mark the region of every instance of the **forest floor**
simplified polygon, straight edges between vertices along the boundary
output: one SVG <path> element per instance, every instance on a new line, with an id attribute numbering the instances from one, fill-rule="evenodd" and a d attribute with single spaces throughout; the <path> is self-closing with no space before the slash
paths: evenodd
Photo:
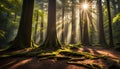
<path id="1" fill-rule="evenodd" d="M 108 57 L 105 59 L 86 59 L 81 61 L 77 60 L 79 61 L 73 61 L 75 62 L 72 61 L 68 62 L 68 60 L 59 60 L 51 59 L 41 60 L 37 57 L 36 56 L 32 57 L 14 57 L 4 58 L 0 58 L 0 69 L 102 69 L 102 68 L 105 69 L 120 69 L 120 52 L 117 52 L 112 49 L 108 49 L 101 47 L 83 47 L 76 50 L 72 50 L 75 52 L 79 52 L 77 53 L 84 52 L 88 52 L 92 54 L 93 55 L 103 55 Z M 84 66 L 86 65 L 81 65 L 81 63 L 84 64 L 82 63 L 87 64 L 98 64 L 98 65 L 103 67 L 101 68 L 98 68 L 100 67 L 96 68 L 95 67 L 91 68 Z"/>

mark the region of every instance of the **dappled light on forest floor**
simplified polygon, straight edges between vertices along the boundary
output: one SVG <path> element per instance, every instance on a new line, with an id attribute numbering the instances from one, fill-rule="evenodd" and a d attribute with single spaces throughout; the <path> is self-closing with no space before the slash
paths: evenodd
<path id="1" fill-rule="evenodd" d="M 105 49 L 103 48 L 100 49 L 92 47 L 81 47 L 76 50 L 72 51 L 68 49 L 66 50 L 61 50 L 61 49 L 57 51 L 49 52 L 44 52 L 40 54 L 33 57 L 28 58 L 24 57 L 24 58 L 19 57 L 15 58 L 17 57 L 12 58 L 8 57 L 9 58 L 4 58 L 4 60 L 2 60 L 0 61 L 1 65 L 0 69 L 1 68 L 18 69 L 23 69 L 27 68 L 32 69 L 85 69 L 90 68 L 94 69 L 95 68 L 91 66 L 93 65 L 98 67 L 97 68 L 101 69 L 103 67 L 105 69 L 106 69 L 111 66 L 113 65 L 117 65 L 119 69 L 120 58 L 119 60 L 119 53 L 114 54 L 114 51 Z M 109 54 L 111 55 L 108 55 Z M 5 63 L 4 61 L 5 60 Z"/>
<path id="2" fill-rule="evenodd" d="M 24 49 L 15 51 L 13 51 L 17 53 L 22 52 L 27 52 L 33 49 L 31 48 L 26 48 Z"/>
<path id="3" fill-rule="evenodd" d="M 31 58 L 27 59 L 26 59 L 16 63 L 16 64 L 10 67 L 9 69 L 16 69 L 16 68 L 25 64 L 31 61 L 33 59 Z"/>
<path id="4" fill-rule="evenodd" d="M 97 52 L 103 55 L 110 56 L 108 57 L 116 58 L 120 57 L 120 55 L 116 55 L 112 53 L 111 52 L 111 51 L 104 50 L 106 51 L 101 50 L 97 50 Z"/>

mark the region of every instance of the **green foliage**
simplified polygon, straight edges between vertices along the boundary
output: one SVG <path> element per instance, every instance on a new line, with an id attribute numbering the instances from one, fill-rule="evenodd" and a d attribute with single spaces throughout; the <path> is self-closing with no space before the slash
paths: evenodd
<path id="1" fill-rule="evenodd" d="M 112 22 L 115 23 L 120 21 L 120 13 L 116 14 L 117 15 L 113 18 Z"/>
<path id="2" fill-rule="evenodd" d="M 2 30 L 0 30 L 0 38 L 5 38 L 5 34 L 7 34 Z"/>

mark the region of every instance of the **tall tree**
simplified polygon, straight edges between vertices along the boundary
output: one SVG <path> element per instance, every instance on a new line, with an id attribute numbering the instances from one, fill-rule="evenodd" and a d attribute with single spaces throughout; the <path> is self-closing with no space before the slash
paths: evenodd
<path id="1" fill-rule="evenodd" d="M 64 0 L 62 0 L 62 5 L 63 3 L 62 8 L 62 35 L 61 40 L 64 45 L 64 34 L 65 28 L 64 30 L 65 25 L 64 27 L 64 21 L 65 9 L 65 5 L 66 1 Z"/>
<path id="2" fill-rule="evenodd" d="M 22 11 L 20 23 L 17 35 L 14 41 L 12 42 L 14 43 L 12 47 L 9 49 L 13 48 L 11 49 L 25 48 L 32 46 L 31 45 L 31 37 L 32 23 L 33 7 L 34 7 L 34 0 L 23 0 Z"/>
<path id="3" fill-rule="evenodd" d="M 83 42 L 83 21 L 82 17 L 83 15 L 81 9 L 80 10 L 80 15 L 79 16 L 80 20 L 79 24 L 80 30 L 80 35 L 81 45 Z"/>
<path id="4" fill-rule="evenodd" d="M 39 22 L 39 19 L 38 10 L 36 10 L 36 20 L 35 29 L 34 36 L 35 34 L 34 39 L 35 43 L 37 43 L 37 30 Z"/>
<path id="5" fill-rule="evenodd" d="M 102 0 L 98 0 L 97 3 L 98 3 L 98 7 L 99 17 L 99 21 L 98 26 L 99 24 L 98 28 L 99 26 L 99 44 L 104 45 L 106 45 L 105 35 L 104 31 L 103 20 L 103 13 L 102 4 Z"/>
<path id="6" fill-rule="evenodd" d="M 43 29 L 44 17 L 44 3 L 42 3 L 41 6 L 41 8 L 43 12 L 41 15 L 41 26 L 40 39 L 40 43 L 44 42 L 43 41 Z"/>
<path id="7" fill-rule="evenodd" d="M 51 49 L 49 50 L 54 49 L 52 50 L 56 49 L 54 50 L 61 48 L 61 46 L 57 38 L 56 29 L 56 0 L 49 0 L 48 7 L 48 20 L 47 31 L 47 35 L 45 41 L 41 46 L 41 48 L 46 49 Z"/>
<path id="8" fill-rule="evenodd" d="M 76 43 L 76 29 L 75 31 L 76 24 L 76 20 L 75 13 L 76 15 L 75 10 L 75 6 L 76 8 L 75 3 L 76 0 L 72 0 L 72 25 L 71 38 L 71 43 L 74 44 Z"/>
<path id="9" fill-rule="evenodd" d="M 89 39 L 88 26 L 88 19 L 87 21 L 88 17 L 87 12 L 86 13 L 85 11 L 83 16 L 85 16 L 84 18 L 84 22 L 83 26 L 84 24 L 83 31 L 84 29 L 83 34 L 83 40 L 82 38 L 83 42 L 82 44 L 85 45 L 89 45 Z"/>
<path id="10" fill-rule="evenodd" d="M 108 15 L 108 19 L 109 23 L 108 21 L 109 25 L 109 45 L 112 46 L 113 46 L 114 42 L 113 44 L 113 39 L 112 28 L 112 24 L 111 17 L 110 4 L 110 0 L 105 0 L 107 1 L 107 5 Z"/>

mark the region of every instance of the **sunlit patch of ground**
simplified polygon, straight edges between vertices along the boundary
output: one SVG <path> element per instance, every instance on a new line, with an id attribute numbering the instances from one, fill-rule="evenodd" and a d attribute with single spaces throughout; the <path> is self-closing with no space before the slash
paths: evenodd
<path id="1" fill-rule="evenodd" d="M 31 58 L 27 59 L 26 59 L 19 62 L 9 68 L 10 69 L 16 69 L 16 68 L 29 62 L 33 59 Z"/>
<path id="2" fill-rule="evenodd" d="M 110 57 L 117 58 L 119 59 L 120 55 L 116 55 L 112 53 L 110 52 L 112 51 L 104 50 L 97 50 L 97 52 L 103 55 L 106 55 Z"/>
<path id="3" fill-rule="evenodd" d="M 25 48 L 25 49 L 14 51 L 12 51 L 18 53 L 23 52 L 27 52 L 33 49 L 31 48 Z"/>

